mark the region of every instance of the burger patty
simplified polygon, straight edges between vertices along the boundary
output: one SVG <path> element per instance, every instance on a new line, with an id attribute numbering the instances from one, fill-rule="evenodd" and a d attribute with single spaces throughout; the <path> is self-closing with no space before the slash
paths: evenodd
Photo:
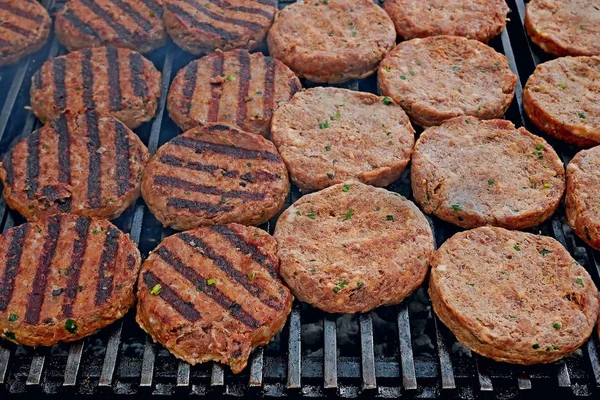
<path id="1" fill-rule="evenodd" d="M 40 69 L 33 75 L 30 93 L 31 105 L 36 116 L 44 122 L 57 117 L 66 110 L 78 111 L 85 108 L 110 113 L 132 129 L 152 119 L 155 113 L 160 92 L 161 75 L 151 62 L 132 50 L 110 47 L 88 48 L 62 56 L 47 60 Z"/>
<path id="2" fill-rule="evenodd" d="M 370 0 L 308 0 L 288 5 L 276 15 L 274 24 L 268 34 L 267 40 L 270 54 L 287 65 L 299 76 L 314 82 L 338 83 L 353 79 L 360 79 L 372 75 L 383 58 L 395 45 L 396 35 L 392 21 L 384 11 Z"/>
<path id="3" fill-rule="evenodd" d="M 169 33 L 174 42 L 184 50 L 197 55 L 208 53 L 216 49 L 227 50 L 240 48 L 250 50 L 256 48 L 264 39 L 277 11 L 277 0 L 164 0 L 164 22 Z"/>
<path id="4" fill-rule="evenodd" d="M 523 107 L 530 119 L 544 132 L 556 138 L 580 147 L 590 147 L 596 145 L 600 142 L 600 57 L 563 57 L 538 65 L 533 74 L 529 77 L 523 92 Z"/>
<path id="5" fill-rule="evenodd" d="M 300 81 L 289 68 L 279 61 L 258 53 L 251 54 L 244 50 L 234 50 L 227 52 L 218 52 L 194 61 L 178 72 L 171 85 L 167 101 L 167 108 L 171 117 L 184 131 L 211 122 L 225 122 L 235 124 L 243 130 L 265 136 L 269 134 L 272 112 L 286 102 L 301 88 Z"/>
<path id="6" fill-rule="evenodd" d="M 398 35 L 405 40 L 441 35 L 448 35 L 461 36 L 481 41 L 486 43 L 499 34 L 505 28 L 507 15 L 510 10 L 506 4 L 505 0 L 422 0 L 418 1 L 410 0 L 385 0 L 383 8 L 389 14 L 395 25 Z"/>
<path id="7" fill-rule="evenodd" d="M 441 219 L 464 228 L 472 228 L 485 225 L 501 226 L 510 229 L 525 229 L 539 224 L 549 218 L 557 209 L 565 189 L 565 175 L 563 163 L 552 147 L 541 138 L 530 133 L 522 127 L 517 129 L 510 121 L 502 120 L 481 121 L 473 117 L 457 117 L 444 122 L 439 126 L 426 129 L 417 141 L 412 159 L 411 180 L 414 199 L 426 213 L 432 213 Z"/>
<path id="8" fill-rule="evenodd" d="M 68 214 L 56 214 L 34 222 L 30 222 L 8 230 L 0 236 L 0 331 L 3 337 L 16 343 L 32 346 L 50 346 L 60 342 L 71 342 L 89 335 L 122 317 L 134 303 L 135 298 L 133 290 L 141 262 L 140 252 L 128 236 L 107 221 Z"/>
<path id="9" fill-rule="evenodd" d="M 380 64 L 378 75 L 378 81 L 382 93 L 401 105 L 414 123 L 424 127 L 438 125 L 445 120 L 462 115 L 470 115 L 482 119 L 501 118 L 513 99 L 516 82 L 516 77 L 511 71 L 506 57 L 479 41 L 453 36 L 438 36 L 421 39 L 415 39 L 400 43 Z"/>
<path id="10" fill-rule="evenodd" d="M 160 148 L 147 165 L 142 182 L 142 195 L 151 211 L 162 224 L 180 230 L 192 229 L 200 226 L 235 222 L 248 225 L 258 225 L 271 219 L 282 207 L 290 187 L 286 167 L 274 145 L 263 137 L 242 131 L 231 125 L 209 124 L 191 130 L 176 137 Z"/>
<path id="11" fill-rule="evenodd" d="M 211 226 L 181 233 L 168 237 L 152 252 L 143 265 L 138 284 L 137 322 L 155 341 L 159 342 L 177 357 L 193 365 L 213 360 L 229 365 L 234 373 L 238 373 L 246 367 L 249 355 L 255 347 L 265 345 L 282 329 L 291 310 L 293 297 L 279 279 L 279 260 L 276 255 L 276 241 L 261 229 L 234 224 Z"/>
<path id="12" fill-rule="evenodd" d="M 356 182 L 347 182 L 304 196 L 282 213 L 278 220 L 274 236 L 278 243 L 278 254 L 281 261 L 281 275 L 294 295 L 299 299 L 326 312 L 335 313 L 349 313 L 366 312 L 378 306 L 397 304 L 421 285 L 428 272 L 430 258 L 434 249 L 434 240 L 428 221 L 414 203 L 395 193 Z"/>
<path id="13" fill-rule="evenodd" d="M 585 0 L 531 0 L 527 5 L 525 21 L 525 28 L 532 41 L 539 46 L 546 52 L 557 56 L 576 55 L 600 55 L 600 42 L 598 38 L 600 34 L 600 5 L 596 2 Z"/>
<path id="14" fill-rule="evenodd" d="M 40 49 L 45 43 L 49 37 L 51 25 L 51 18 L 47 11 L 41 4 L 34 0 L 0 0 L 0 66 L 7 65 L 15 63 L 25 56 L 33 53 Z"/>
<path id="15" fill-rule="evenodd" d="M 142 171 L 149 157 L 147 148 L 134 133 L 112 116 L 90 110 L 77 113 L 68 112 L 51 121 L 16 144 L 6 155 L 0 168 L 0 177 L 4 186 L 3 194 L 7 204 L 29 220 L 34 220 L 61 212 L 67 212 L 85 216 L 112 219 L 117 217 L 139 197 Z"/>
<path id="16" fill-rule="evenodd" d="M 289 170 L 293 181 L 302 191 L 320 190 L 332 185 L 353 179 L 377 186 L 385 186 L 397 180 L 408 164 L 414 143 L 414 131 L 408 118 L 400 106 L 392 102 L 389 98 L 381 97 L 372 94 L 331 87 L 315 87 L 295 95 L 291 102 L 280 107 L 274 114 L 271 130 L 272 140 L 277 147 Z"/>
<path id="17" fill-rule="evenodd" d="M 434 311 L 442 321 L 456 336 L 460 342 L 475 352 L 498 361 L 525 365 L 553 362 L 574 351 L 586 341 L 591 334 L 598 315 L 598 291 L 586 270 L 577 263 L 560 243 L 549 237 L 491 227 L 482 227 L 472 230 L 458 233 L 444 243 L 433 257 L 429 291 Z"/>

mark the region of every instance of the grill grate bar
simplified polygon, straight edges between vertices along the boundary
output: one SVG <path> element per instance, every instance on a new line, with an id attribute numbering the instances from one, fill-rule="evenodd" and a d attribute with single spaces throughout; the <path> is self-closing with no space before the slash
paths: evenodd
<path id="1" fill-rule="evenodd" d="M 154 371 L 154 367 L 156 355 L 156 351 L 155 346 L 150 336 L 146 336 L 142 364 L 142 368 L 140 382 L 140 387 L 145 388 L 151 387 L 153 379 Z"/>
<path id="2" fill-rule="evenodd" d="M 210 381 L 211 386 L 216 387 L 220 387 L 224 386 L 224 367 L 220 364 L 215 362 L 212 367 L 211 378 L 211 383 Z"/>
<path id="3" fill-rule="evenodd" d="M 377 385 L 376 384 L 375 363 L 374 356 L 374 346 L 373 331 L 372 318 L 370 314 L 361 314 L 359 318 L 361 342 L 361 364 L 363 383 L 363 390 L 369 390 L 376 389 Z"/>
<path id="4" fill-rule="evenodd" d="M 287 388 L 290 389 L 299 389 L 301 386 L 301 322 L 299 306 L 297 304 L 293 309 L 290 316 L 289 325 L 288 352 L 288 365 Z"/>
<path id="5" fill-rule="evenodd" d="M 107 387 L 111 386 L 116 366 L 121 339 L 121 337 L 123 326 L 123 320 L 117 322 L 116 327 L 111 333 L 108 341 L 105 355 L 99 380 L 99 387 Z"/>
<path id="6" fill-rule="evenodd" d="M 324 389 L 334 389 L 338 387 L 337 376 L 338 371 L 337 360 L 337 332 L 336 319 L 334 315 L 327 314 L 323 320 L 324 340 Z"/>
<path id="7" fill-rule="evenodd" d="M 190 364 L 184 361 L 179 361 L 178 365 L 177 376 L 177 382 L 176 384 L 178 388 L 187 387 L 190 385 Z"/>
<path id="8" fill-rule="evenodd" d="M 434 321 L 436 337 L 436 341 L 438 350 L 438 354 L 440 365 L 440 372 L 442 380 L 442 389 L 456 389 L 456 384 L 454 376 L 454 371 L 451 359 L 447 348 L 446 339 L 440 331 L 439 326 L 441 322 L 439 321 L 438 317 L 434 315 Z"/>
<path id="9" fill-rule="evenodd" d="M 411 339 L 410 324 L 407 304 L 406 301 L 400 304 L 398 313 L 397 322 L 399 338 L 401 370 L 404 390 L 417 390 L 417 384 Z"/>
<path id="10" fill-rule="evenodd" d="M 532 384 L 530 379 L 527 373 L 526 372 L 522 372 L 518 377 L 517 381 L 518 387 L 521 390 L 528 390 L 532 389 Z"/>
<path id="11" fill-rule="evenodd" d="M 75 386 L 82 356 L 85 340 L 79 340 L 71 345 L 65 369 L 63 386 L 68 386 L 70 387 Z"/>
<path id="12" fill-rule="evenodd" d="M 169 50 L 166 55 L 162 70 L 161 93 L 157 108 L 158 112 L 156 114 L 152 123 L 150 137 L 148 143 L 148 151 L 153 155 L 157 150 L 164 114 L 170 79 L 172 74 L 173 60 L 174 55 L 172 50 Z"/>
<path id="13" fill-rule="evenodd" d="M 254 351 L 254 354 L 251 363 L 250 370 L 249 387 L 261 387 L 263 383 L 263 375 L 264 353 L 264 349 L 261 347 Z"/>
<path id="14" fill-rule="evenodd" d="M 559 387 L 571 387 L 571 381 L 566 362 L 562 362 L 558 368 L 558 375 L 557 373 L 558 383 Z"/>
<path id="15" fill-rule="evenodd" d="M 26 385 L 31 386 L 40 384 L 44 366 L 45 362 L 45 355 L 37 353 L 33 356 L 30 368 L 26 382 Z"/>
<path id="16" fill-rule="evenodd" d="M 480 390 L 484 392 L 489 392 L 494 391 L 492 381 L 489 375 L 483 366 L 484 362 L 481 360 L 481 356 L 474 354 L 475 365 L 477 373 L 480 386 Z"/>
<path id="17" fill-rule="evenodd" d="M 587 348 L 589 357 L 593 372 L 595 381 L 598 388 L 600 388 L 600 358 L 598 352 L 598 345 L 595 333 L 594 333 L 587 343 Z"/>

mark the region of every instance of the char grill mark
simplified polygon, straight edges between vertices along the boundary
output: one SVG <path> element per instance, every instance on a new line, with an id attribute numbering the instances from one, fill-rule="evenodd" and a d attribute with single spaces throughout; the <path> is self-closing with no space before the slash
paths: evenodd
<path id="1" fill-rule="evenodd" d="M 179 16 L 183 16 L 193 28 L 204 31 L 204 32 L 209 34 L 218 38 L 222 38 L 226 40 L 235 40 L 239 39 L 239 35 L 233 33 L 226 30 L 215 27 L 208 23 L 198 21 L 190 14 L 182 8 L 176 5 L 171 3 L 166 4 L 168 10 L 173 13 Z"/>
<path id="2" fill-rule="evenodd" d="M 108 89 L 109 93 L 110 111 L 119 111 L 123 109 L 120 83 L 119 60 L 118 49 L 112 46 L 108 46 L 106 49 L 106 56 L 108 79 L 109 86 Z"/>
<path id="3" fill-rule="evenodd" d="M 153 27 L 152 23 L 148 21 L 136 10 L 129 5 L 126 1 L 122 0 L 108 0 L 113 4 L 122 10 L 126 14 L 134 20 L 137 25 L 146 31 L 151 30 Z"/>
<path id="4" fill-rule="evenodd" d="M 263 114 L 266 119 L 270 119 L 272 115 L 272 111 L 274 106 L 275 82 L 275 60 L 270 57 L 264 57 L 265 67 L 265 75 L 263 101 Z"/>
<path id="5" fill-rule="evenodd" d="M 100 189 L 101 177 L 101 155 L 98 151 L 100 147 L 100 138 L 98 128 L 98 115 L 95 110 L 90 110 L 85 114 L 86 120 L 88 141 L 89 163 L 88 186 L 87 194 L 89 206 L 93 208 L 97 208 L 100 207 L 101 187 Z"/>
<path id="6" fill-rule="evenodd" d="M 229 211 L 233 210 L 233 206 L 219 205 L 208 203 L 195 201 L 186 199 L 176 198 L 169 198 L 167 202 L 167 207 L 172 207 L 178 209 L 187 209 L 193 212 L 204 212 L 210 214 L 215 214 Z"/>
<path id="7" fill-rule="evenodd" d="M 7 21 L 4 21 L 0 26 L 1 26 L 18 34 L 27 38 L 31 36 L 33 33 L 28 30 L 21 27 L 13 24 Z M 3 43 L 6 43 L 6 45 L 11 45 L 11 42 L 1 39 Z"/>
<path id="8" fill-rule="evenodd" d="M 119 247 L 119 243 L 120 231 L 110 225 L 107 232 L 103 252 L 101 258 L 95 301 L 95 305 L 99 306 L 106 302 L 112 292 L 114 275 L 117 255 Z"/>
<path id="9" fill-rule="evenodd" d="M 122 25 L 117 21 L 102 7 L 95 2 L 95 0 L 80 0 L 82 4 L 86 6 L 90 11 L 103 20 L 112 28 L 117 35 L 119 40 L 132 40 L 130 32 Z"/>
<path id="10" fill-rule="evenodd" d="M 209 18 L 216 21 L 222 22 L 233 25 L 242 26 L 247 29 L 253 32 L 258 31 L 262 29 L 261 25 L 253 22 L 234 18 L 224 16 L 217 13 L 211 11 L 204 6 L 198 3 L 194 0 L 180 0 L 191 6 Z"/>
<path id="11" fill-rule="evenodd" d="M 10 151 L 8 151 L 4 158 L 3 162 L 3 166 L 6 171 L 6 178 L 8 186 L 12 186 L 14 182 L 14 168 L 12 159 L 13 155 L 13 153 L 11 149 Z"/>
<path id="12" fill-rule="evenodd" d="M 184 160 L 169 154 L 161 154 L 159 160 L 163 164 L 175 167 L 184 168 L 192 170 L 213 173 L 220 169 L 220 168 L 214 165 L 206 165 L 201 163 L 189 161 Z"/>
<path id="13" fill-rule="evenodd" d="M 23 248 L 24 241 L 30 224 L 25 224 L 12 229 L 11 241 L 6 254 L 6 265 L 0 286 L 0 311 L 5 311 L 12 298 L 16 276 L 18 275 Z"/>
<path id="14" fill-rule="evenodd" d="M 27 148 L 28 154 L 26 170 L 26 184 L 25 189 L 27 193 L 27 198 L 30 200 L 34 199 L 36 193 L 39 187 L 39 154 L 40 136 L 39 131 L 35 131 L 27 137 Z"/>
<path id="15" fill-rule="evenodd" d="M 241 50 L 238 59 L 240 65 L 238 99 L 237 104 L 236 122 L 239 127 L 244 127 L 247 113 L 247 103 L 250 79 L 251 79 L 250 62 L 250 56 L 248 52 Z"/>
<path id="16" fill-rule="evenodd" d="M 31 13 L 27 11 L 10 5 L 6 3 L 0 2 L 0 8 L 12 14 L 35 22 L 40 24 L 44 22 L 44 19 L 42 15 Z"/>
<path id="17" fill-rule="evenodd" d="M 273 18 L 274 13 L 270 13 L 261 9 L 249 7 L 241 6 L 232 6 L 231 4 L 224 1 L 216 0 L 207 0 L 211 3 L 227 10 L 234 11 L 244 12 L 245 13 L 259 15 L 264 17 L 270 20 Z"/>
<path id="18" fill-rule="evenodd" d="M 50 268 L 55 254 L 60 232 L 61 220 L 61 215 L 57 214 L 49 218 L 45 240 L 39 259 L 39 263 L 36 270 L 36 274 L 32 286 L 32 291 L 29 297 L 26 313 L 23 321 L 28 324 L 38 324 L 41 311 L 44 300 Z"/>
<path id="19" fill-rule="evenodd" d="M 131 83 L 135 96 L 145 98 L 147 95 L 148 90 L 146 81 L 144 77 L 144 62 L 142 56 L 138 53 L 131 53 L 129 57 L 130 70 L 131 78 Z"/>
<path id="20" fill-rule="evenodd" d="M 233 301 L 214 285 L 208 285 L 206 281 L 212 278 L 202 276 L 163 246 L 155 251 L 162 259 L 166 263 L 176 270 L 176 271 L 194 285 L 197 290 L 202 292 L 209 297 L 222 308 L 228 311 L 233 318 L 252 329 L 257 329 L 262 325 L 254 317 L 242 309 L 240 305 Z"/>
<path id="21" fill-rule="evenodd" d="M 65 294 L 62 307 L 62 314 L 66 317 L 71 317 L 73 314 L 73 306 L 76 300 L 77 295 L 79 291 L 79 279 L 84 261 L 84 255 L 86 250 L 90 224 L 91 220 L 84 217 L 78 217 L 75 226 L 75 231 L 78 237 L 74 240 L 70 264 L 64 273 L 68 278 L 66 285 Z"/>
<path id="22" fill-rule="evenodd" d="M 162 4 L 157 3 L 153 0 L 142 0 L 140 1 L 147 6 L 152 12 L 154 12 L 156 17 L 162 18 L 163 12 L 163 8 Z"/>
<path id="23" fill-rule="evenodd" d="M 211 99 L 210 106 L 208 111 L 207 120 L 209 122 L 213 122 L 217 121 L 222 93 L 223 90 L 222 85 L 222 81 L 217 83 L 211 84 Z M 223 76 L 224 70 L 223 71 L 224 58 L 223 53 L 220 52 L 215 55 L 213 59 L 212 74 L 211 78 L 216 79 Z"/>
<path id="24" fill-rule="evenodd" d="M 194 61 L 187 67 L 185 72 L 184 77 L 183 95 L 181 99 L 181 107 L 184 111 L 184 115 L 190 115 L 192 101 L 195 89 L 196 84 L 198 63 Z"/>
<path id="25" fill-rule="evenodd" d="M 81 63 L 81 72 L 83 85 L 82 90 L 82 97 L 83 103 L 85 108 L 95 108 L 94 91 L 94 77 L 93 70 L 91 62 L 92 56 L 92 52 L 90 48 L 86 48 L 81 51 L 83 57 Z M 110 71 L 109 74 L 110 77 Z"/>
<path id="26" fill-rule="evenodd" d="M 116 167 L 115 172 L 117 184 L 117 195 L 120 196 L 124 195 L 130 188 L 130 182 L 131 176 L 130 176 L 129 153 L 129 140 L 126 128 L 121 122 L 115 119 L 114 121 L 116 136 L 115 144 L 116 150 Z"/>
<path id="27" fill-rule="evenodd" d="M 201 153 L 209 151 L 214 153 L 228 156 L 232 158 L 240 159 L 263 160 L 273 162 L 281 162 L 281 159 L 279 155 L 265 151 L 253 150 L 245 148 L 218 144 L 194 139 L 182 136 L 178 136 L 171 141 L 172 144 L 192 149 L 197 153 Z M 218 127 L 220 125 L 217 125 L 212 128 Z"/>
<path id="28" fill-rule="evenodd" d="M 58 182 L 61 184 L 70 184 L 71 182 L 70 142 L 70 134 L 68 125 L 65 114 L 61 114 L 58 118 L 53 121 L 53 128 L 58 138 L 58 160 L 59 164 L 58 169 Z M 68 212 L 71 210 L 71 197 L 62 200 L 64 201 L 59 205 L 61 211 Z"/>
<path id="29" fill-rule="evenodd" d="M 93 39 L 99 39 L 98 35 L 92 27 L 84 22 L 75 14 L 73 10 L 69 9 L 62 13 L 66 20 L 67 20 L 79 31 L 83 34 L 89 36 Z"/>
<path id="30" fill-rule="evenodd" d="M 53 67 L 54 87 L 54 91 L 53 96 L 54 100 L 54 104 L 57 109 L 62 110 L 66 108 L 66 104 L 67 96 L 65 84 L 66 64 L 66 59 L 61 57 L 62 58 L 54 58 L 52 62 Z"/>
<path id="31" fill-rule="evenodd" d="M 277 7 L 277 0 L 256 0 L 258 3 L 269 6 L 276 7 Z"/>
<path id="32" fill-rule="evenodd" d="M 294 77 L 289 80 L 289 84 L 288 84 L 290 92 L 289 91 L 291 97 L 292 96 L 301 89 L 301 87 L 298 81 L 295 77 Z"/>
<path id="33" fill-rule="evenodd" d="M 208 186 L 187 181 L 179 178 L 169 176 L 159 175 L 154 177 L 154 184 L 164 186 L 171 188 L 181 189 L 193 192 L 211 195 L 221 196 L 224 198 L 239 198 L 245 200 L 262 200 L 265 196 L 263 193 L 234 190 L 228 191 L 222 190 L 214 186 Z"/>
<path id="34" fill-rule="evenodd" d="M 12 43 L 1 38 L 0 39 L 0 47 L 7 47 L 12 46 Z"/>
<path id="35" fill-rule="evenodd" d="M 159 284 L 161 288 L 157 296 L 161 297 L 166 302 L 176 311 L 187 320 L 192 323 L 197 322 L 201 317 L 200 313 L 190 303 L 186 302 L 178 296 L 176 292 L 172 290 L 169 286 L 159 279 L 155 274 L 150 271 L 146 271 L 143 278 L 145 284 L 150 290 Z"/>

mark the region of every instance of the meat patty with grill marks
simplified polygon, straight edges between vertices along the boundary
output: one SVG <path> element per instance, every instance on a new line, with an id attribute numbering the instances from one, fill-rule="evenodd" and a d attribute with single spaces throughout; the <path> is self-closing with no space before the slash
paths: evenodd
<path id="1" fill-rule="evenodd" d="M 161 46 L 166 43 L 167 35 L 162 19 L 163 13 L 163 0 L 69 0 L 63 8 L 56 13 L 55 31 L 58 38 L 65 47 L 71 51 L 89 47 L 97 47 L 109 45 L 127 48 L 144 53 L 148 52 Z"/>
<path id="2" fill-rule="evenodd" d="M 293 297 L 279 278 L 279 260 L 276 254 L 276 241 L 261 229 L 235 224 L 206 227 L 173 235 L 164 240 L 150 255 L 143 264 L 138 284 L 137 322 L 156 341 L 162 344 L 177 357 L 193 365 L 213 360 L 230 365 L 233 373 L 238 373 L 245 368 L 252 349 L 266 344 L 282 329 L 291 310 Z"/>
<path id="3" fill-rule="evenodd" d="M 33 53 L 40 49 L 48 39 L 52 22 L 49 14 L 45 8 L 36 0 L 0 0 L 0 65 L 7 65 L 15 63 L 25 56 Z"/>
<path id="4" fill-rule="evenodd" d="M 36 116 L 44 122 L 57 117 L 66 110 L 78 111 L 85 108 L 110 113 L 132 129 L 153 118 L 156 110 L 161 90 L 160 86 L 161 76 L 152 63 L 136 52 L 130 50 L 108 46 L 109 47 L 88 48 L 73 52 L 66 55 L 47 60 L 33 76 L 30 92 L 32 108 Z"/>
<path id="5" fill-rule="evenodd" d="M 59 342 L 71 342 L 86 336 L 110 324 L 124 315 L 135 301 L 134 287 L 141 263 L 140 253 L 131 239 L 108 221 L 69 214 L 56 214 L 34 222 L 30 222 L 8 230 L 0 236 L 0 331 L 3 337 L 16 343 L 32 346 L 50 346 Z"/>
<path id="6" fill-rule="evenodd" d="M 68 212 L 80 215 L 110 219 L 116 218 L 138 198 L 143 168 L 149 157 L 148 151 L 139 138 L 121 122 L 112 116 L 92 110 L 76 113 L 66 112 L 20 141 L 5 156 L 0 169 L 0 177 L 4 185 L 3 193 L 8 205 L 29 220 L 34 220 L 60 212 Z"/>
<path id="7" fill-rule="evenodd" d="M 242 131 L 231 125 L 209 124 L 204 127 L 198 127 L 176 137 L 161 147 L 146 166 L 142 182 L 142 194 L 149 208 L 159 221 L 178 230 L 192 229 L 199 226 L 233 222 L 251 225 L 264 223 L 274 216 L 282 207 L 290 187 L 286 166 L 272 143 L 260 136 Z"/>
<path id="8" fill-rule="evenodd" d="M 245 50 L 235 50 L 227 52 L 218 52 L 194 61 L 178 72 L 169 91 L 167 106 L 171 118 L 184 130 L 211 122 L 223 122 L 232 123 L 244 130 L 266 136 L 269 132 L 272 113 L 282 104 L 286 102 L 301 89 L 300 81 L 289 68 L 279 61 L 258 53 L 251 54 Z"/>

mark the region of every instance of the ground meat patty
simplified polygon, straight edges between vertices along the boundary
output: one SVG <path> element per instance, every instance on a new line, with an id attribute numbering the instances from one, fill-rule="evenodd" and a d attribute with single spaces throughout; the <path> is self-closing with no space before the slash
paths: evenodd
<path id="1" fill-rule="evenodd" d="M 381 62 L 378 73 L 378 80 L 382 94 L 389 96 L 403 107 L 413 122 L 424 127 L 438 125 L 444 120 L 461 115 L 470 115 L 483 119 L 501 118 L 513 99 L 516 82 L 516 77 L 511 71 L 506 57 L 479 41 L 453 36 L 439 36 L 420 39 L 415 39 L 401 43 Z"/>
<path id="2" fill-rule="evenodd" d="M 295 95 L 290 103 L 283 105 L 274 114 L 271 131 L 272 139 L 290 171 L 292 180 L 302 190 L 310 191 L 323 189 L 329 186 L 352 179 L 378 186 L 385 186 L 397 180 L 408 164 L 414 143 L 414 131 L 408 118 L 400 106 L 392 102 L 389 98 L 381 97 L 372 94 L 331 87 L 316 87 Z"/>
<path id="3" fill-rule="evenodd" d="M 140 54 L 127 49 L 120 49 L 110 47 L 88 48 L 48 60 L 33 76 L 30 93 L 31 105 L 36 116 L 44 122 L 57 117 L 65 110 L 95 109 L 101 112 L 109 112 L 132 129 L 152 119 L 155 113 L 160 92 L 161 75 L 152 64 Z"/>
<path id="4" fill-rule="evenodd" d="M 271 219 L 282 207 L 290 187 L 286 167 L 274 145 L 263 137 L 239 130 L 231 125 L 209 124 L 204 127 L 198 127 L 178 136 L 160 148 L 147 165 L 142 182 L 142 194 L 149 208 L 159 221 L 178 230 L 192 229 L 199 226 L 233 222 L 251 225 L 258 225 Z"/>
<path id="5" fill-rule="evenodd" d="M 433 257 L 429 291 L 434 311 L 442 321 L 456 336 L 460 342 L 475 352 L 498 361 L 525 365 L 553 362 L 572 352 L 584 343 L 590 336 L 597 318 L 598 308 L 598 292 L 589 274 L 575 261 L 561 244 L 550 237 L 492 227 L 483 227 L 458 233 L 444 243 Z"/>
<path id="6" fill-rule="evenodd" d="M 3 337 L 16 343 L 32 346 L 50 346 L 59 342 L 71 342 L 89 335 L 122 317 L 134 303 L 135 298 L 133 290 L 141 262 L 140 252 L 128 236 L 107 221 L 68 214 L 56 214 L 35 222 L 30 222 L 8 230 L 0 236 L 0 331 Z"/>
<path id="7" fill-rule="evenodd" d="M 0 0 L 0 66 L 15 63 L 25 56 L 35 52 L 41 48 L 47 40 L 50 32 L 51 24 L 51 18 L 47 11 L 41 4 L 34 0 Z"/>
<path id="8" fill-rule="evenodd" d="M 255 347 L 265 345 L 282 329 L 291 310 L 293 297 L 279 278 L 279 260 L 276 255 L 276 241 L 261 229 L 234 224 L 211 226 L 177 234 L 166 239 L 152 252 L 143 265 L 138 284 L 137 322 L 155 340 L 162 344 L 177 357 L 193 365 L 212 360 L 230 365 L 234 374 L 245 369 L 250 353 Z"/>
<path id="9" fill-rule="evenodd" d="M 600 34 L 600 3 L 588 0 L 531 0 L 527 5 L 527 10 L 525 20 L 525 28 L 532 41 L 539 46 L 546 52 L 557 56 L 576 55 L 600 55 L 600 42 L 597 38 Z"/>
<path id="10" fill-rule="evenodd" d="M 392 21 L 384 11 L 370 0 L 310 0 L 302 2 L 297 2 L 286 7 L 276 15 L 275 21 L 267 37 L 270 54 L 287 65 L 298 75 L 314 82 L 338 83 L 353 79 L 364 78 L 374 73 L 380 61 L 394 47 L 396 35 Z"/>
<path id="11" fill-rule="evenodd" d="M 289 68 L 279 61 L 258 53 L 251 54 L 245 50 L 235 50 L 227 52 L 217 52 L 194 61 L 178 72 L 170 88 L 167 105 L 170 116 L 184 131 L 211 122 L 223 122 L 232 123 L 249 132 L 266 136 L 269 132 L 272 113 L 280 105 L 288 101 L 301 88 L 300 81 Z"/>
<path id="12" fill-rule="evenodd" d="M 165 7 L 164 21 L 170 36 L 177 45 L 186 51 L 198 55 L 214 51 L 216 49 L 227 50 L 240 48 L 251 50 L 257 47 L 264 39 L 271 25 L 277 9 L 277 0 L 164 0 Z"/>
<path id="13" fill-rule="evenodd" d="M 285 211 L 278 220 L 274 236 L 278 243 L 278 254 L 281 260 L 281 274 L 294 295 L 299 299 L 327 312 L 336 313 L 366 312 L 378 306 L 396 304 L 421 285 L 427 274 L 430 258 L 434 249 L 434 241 L 428 221 L 414 203 L 395 193 L 356 182 L 348 182 L 332 186 L 322 191 L 304 196 Z"/>
<path id="14" fill-rule="evenodd" d="M 450 35 L 461 36 L 487 43 L 501 32 L 506 25 L 507 15 L 510 10 L 504 0 L 422 0 L 418 1 L 410 0 L 385 0 L 383 7 L 393 21 L 399 36 L 405 40 L 441 35 Z"/>
<path id="15" fill-rule="evenodd" d="M 510 229 L 525 229 L 539 224 L 551 216 L 557 209 L 565 189 L 565 175 L 563 163 L 552 147 L 541 138 L 530 133 L 522 127 L 517 129 L 510 121 L 502 120 L 480 121 L 473 117 L 457 117 L 445 122 L 440 126 L 428 128 L 421 135 L 416 145 L 412 160 L 411 177 L 413 196 L 426 213 L 432 213 L 444 220 L 465 228 L 487 225 L 501 226 Z"/>
<path id="16" fill-rule="evenodd" d="M 523 92 L 523 103 L 524 109 L 531 120 L 544 132 L 563 141 L 582 147 L 590 147 L 600 143 L 600 57 L 563 57 L 538 65 L 535 71 L 529 78 Z"/>
<path id="17" fill-rule="evenodd" d="M 68 212 L 80 215 L 110 219 L 116 218 L 138 198 L 143 168 L 148 158 L 148 150 L 137 136 L 114 117 L 90 110 L 85 112 L 75 113 L 67 112 L 17 143 L 6 155 L 0 168 L 0 174 L 4 187 L 3 193 L 7 204 L 29 220 L 34 220 L 60 212 Z"/>
<path id="18" fill-rule="evenodd" d="M 127 48 L 143 53 L 149 52 L 165 44 L 167 39 L 167 34 L 162 19 L 163 11 L 162 0 L 70 0 L 56 15 L 55 31 L 58 38 L 65 47 L 71 51 L 89 47 L 97 47 L 109 45 Z"/>

